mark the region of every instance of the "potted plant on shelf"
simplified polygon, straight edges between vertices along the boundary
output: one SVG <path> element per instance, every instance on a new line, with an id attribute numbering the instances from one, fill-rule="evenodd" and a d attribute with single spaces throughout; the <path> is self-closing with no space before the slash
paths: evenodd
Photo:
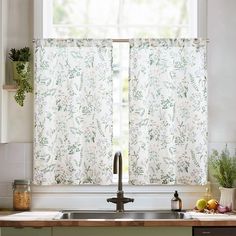
<path id="1" fill-rule="evenodd" d="M 17 90 L 15 96 L 14 96 L 17 103 L 21 106 L 23 107 L 26 94 L 27 93 L 29 93 L 33 91 L 33 89 L 30 83 L 30 74 L 31 76 L 30 69 L 29 61 L 30 57 L 30 51 L 29 47 L 23 47 L 25 48 L 18 49 L 12 48 L 9 53 L 9 58 L 12 62 L 13 74 L 13 80 L 16 82 L 17 86 Z"/>
<path id="2" fill-rule="evenodd" d="M 220 204 L 227 207 L 231 210 L 234 210 L 236 207 L 235 196 L 236 198 L 236 188 L 234 188 L 234 182 L 236 179 L 236 158 L 235 156 L 231 156 L 226 144 L 225 148 L 220 154 L 217 150 L 213 150 L 213 152 L 210 159 L 210 171 L 218 182 L 220 186 L 220 190 L 221 194 L 220 199 Z"/>

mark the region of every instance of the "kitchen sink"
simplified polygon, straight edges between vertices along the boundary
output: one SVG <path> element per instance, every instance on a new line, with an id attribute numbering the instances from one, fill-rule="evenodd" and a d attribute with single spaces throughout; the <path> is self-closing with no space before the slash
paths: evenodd
<path id="1" fill-rule="evenodd" d="M 184 212 L 176 212 L 165 210 L 161 211 L 127 211 L 123 212 L 105 211 L 63 211 L 54 219 L 107 219 L 133 219 L 137 220 L 160 219 L 182 219 L 186 218 Z"/>

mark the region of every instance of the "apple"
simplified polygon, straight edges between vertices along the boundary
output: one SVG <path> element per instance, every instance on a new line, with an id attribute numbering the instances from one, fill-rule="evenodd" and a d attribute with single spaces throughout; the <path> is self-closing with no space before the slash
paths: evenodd
<path id="1" fill-rule="evenodd" d="M 210 210 L 217 210 L 217 208 L 219 204 L 217 200 L 215 199 L 210 199 L 207 203 L 207 209 Z"/>
<path id="2" fill-rule="evenodd" d="M 204 199 L 199 199 L 198 201 L 197 199 L 196 206 L 197 210 L 201 211 L 204 210 L 207 205 L 207 201 Z"/>

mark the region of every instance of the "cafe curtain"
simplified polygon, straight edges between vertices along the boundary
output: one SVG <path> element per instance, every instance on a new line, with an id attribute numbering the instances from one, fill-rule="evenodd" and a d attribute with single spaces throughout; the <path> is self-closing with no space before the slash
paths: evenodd
<path id="1" fill-rule="evenodd" d="M 130 119 L 129 142 L 129 175 L 130 183 L 135 184 L 205 184 L 207 180 L 207 88 L 206 65 L 206 41 L 199 39 L 135 39 L 130 41 L 130 74 L 129 95 L 130 99 L 129 114 Z"/>
<path id="2" fill-rule="evenodd" d="M 35 84 L 34 89 L 35 93 L 34 112 L 34 172 L 33 176 L 35 184 L 45 185 L 58 184 L 108 184 L 112 182 L 112 81 L 112 40 L 72 39 L 45 39 L 41 40 L 36 40 L 34 44 L 35 60 Z"/>

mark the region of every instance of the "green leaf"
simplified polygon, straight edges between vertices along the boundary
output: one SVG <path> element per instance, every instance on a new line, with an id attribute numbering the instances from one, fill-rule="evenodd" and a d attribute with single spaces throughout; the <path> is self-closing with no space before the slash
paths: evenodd
<path id="1" fill-rule="evenodd" d="M 29 47 L 25 47 L 20 49 L 16 49 L 14 48 L 10 49 L 9 55 L 9 59 L 13 61 L 19 61 L 28 62 L 30 58 L 30 51 Z"/>

